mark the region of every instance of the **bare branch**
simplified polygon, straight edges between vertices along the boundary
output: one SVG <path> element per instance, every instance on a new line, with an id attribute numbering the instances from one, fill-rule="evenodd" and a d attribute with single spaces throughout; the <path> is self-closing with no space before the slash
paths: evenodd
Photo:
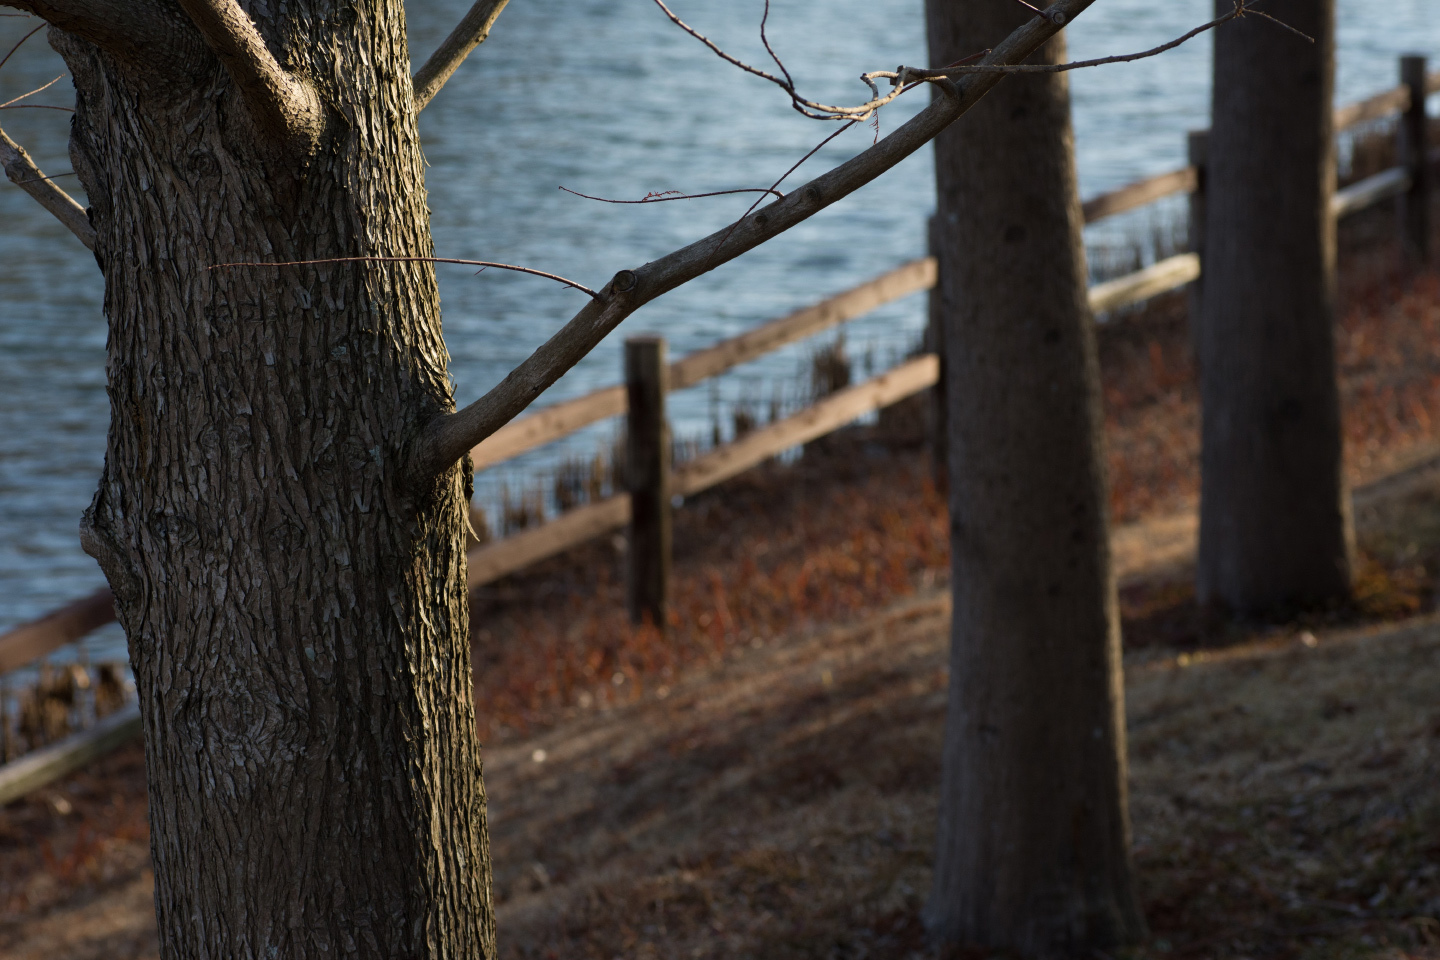
<path id="1" fill-rule="evenodd" d="M 283 68 L 270 51 L 254 22 L 236 0 L 177 0 L 240 90 L 244 100 L 260 127 L 299 155 L 306 156 L 313 152 L 323 128 L 323 109 L 315 91 Z"/>
<path id="2" fill-rule="evenodd" d="M 0 129 L 0 163 L 9 179 L 34 198 L 75 234 L 86 247 L 93 250 L 96 242 L 96 234 L 81 206 L 40 171 L 23 148 Z"/>
<path id="3" fill-rule="evenodd" d="M 413 77 L 414 98 L 417 112 L 424 109 L 468 55 L 487 38 L 494 23 L 507 4 L 509 0 L 476 0 L 472 8 Z"/>
<path id="4" fill-rule="evenodd" d="M 478 401 L 455 413 L 440 417 L 423 428 L 412 444 L 407 479 L 411 489 L 421 489 L 467 454 L 470 449 L 521 412 L 640 306 L 775 237 L 877 178 L 915 152 L 970 109 L 1003 78 L 997 72 L 952 81 L 945 77 L 934 81 L 940 94 L 919 114 L 865 151 L 735 224 L 633 271 L 623 270 L 567 324 Z M 1061 30 L 1051 19 L 1035 18 L 1018 28 L 985 59 L 989 65 L 1017 64 Z M 1095 0 L 1060 0 L 1048 9 L 1070 22 Z"/>

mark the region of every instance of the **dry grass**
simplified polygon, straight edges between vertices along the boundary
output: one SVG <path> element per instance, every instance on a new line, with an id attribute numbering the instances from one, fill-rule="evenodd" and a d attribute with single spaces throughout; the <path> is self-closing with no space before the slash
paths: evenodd
<path id="1" fill-rule="evenodd" d="M 142 751 L 135 744 L 97 762 L 90 768 L 0 810 L 0 956 L 17 956 L 15 943 L 28 938 L 32 925 L 54 911 L 71 916 L 92 901 L 130 883 L 149 870 L 149 834 Z M 55 956 L 78 957 L 66 923 L 55 927 L 66 948 Z M 137 942 L 153 944 L 153 915 L 141 918 L 151 930 Z"/>
<path id="2" fill-rule="evenodd" d="M 682 686 L 668 697 L 588 719 L 493 755 L 497 882 L 507 957 L 909 957 L 926 955 L 918 913 L 928 885 L 944 701 L 945 597 L 929 596 L 842 631 L 819 632 Z M 1145 956 L 1212 957 L 1434 956 L 1440 903 L 1440 729 L 1440 629 L 1430 622 L 1387 632 L 1325 633 L 1313 649 L 1288 634 L 1208 658 L 1167 659 L 1134 671 L 1130 685 L 1133 802 L 1141 893 L 1153 938 Z"/>

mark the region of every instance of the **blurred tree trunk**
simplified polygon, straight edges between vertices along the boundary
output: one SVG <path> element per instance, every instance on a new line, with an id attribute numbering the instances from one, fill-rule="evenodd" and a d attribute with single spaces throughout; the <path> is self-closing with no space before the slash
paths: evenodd
<path id="1" fill-rule="evenodd" d="M 1202 605 L 1244 614 L 1284 611 L 1349 595 L 1353 539 L 1342 461 L 1342 439 L 1335 356 L 1335 225 L 1329 210 L 1335 175 L 1333 109 L 1335 0 L 1274 0 L 1264 10 L 1315 39 L 1309 42 L 1271 22 L 1253 16 L 1215 32 L 1213 127 L 1210 134 L 1204 292 L 1199 340 L 1203 413 L 1201 524 L 1197 592 Z M 1232 0 L 1215 0 L 1218 13 L 1229 12 Z"/>
<path id="2" fill-rule="evenodd" d="M 1119 631 L 1108 537 L 1097 356 L 1090 314 L 1066 77 L 1051 75 L 1013 77 L 976 106 L 965 126 L 937 138 L 938 244 L 949 415 L 949 474 L 954 602 L 951 668 L 936 869 L 926 921 L 941 942 L 1005 948 L 1036 956 L 1107 948 L 1136 940 L 1144 927 L 1132 892 Z M 946 64 L 992 44 L 1027 16 L 1015 0 L 928 0 L 931 64 Z M 1064 42 L 1057 37 L 1031 61 L 1064 59 Z"/>

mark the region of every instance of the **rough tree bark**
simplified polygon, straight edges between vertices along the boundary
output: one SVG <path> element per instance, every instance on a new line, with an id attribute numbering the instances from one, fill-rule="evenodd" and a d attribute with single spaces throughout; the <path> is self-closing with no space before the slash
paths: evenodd
<path id="1" fill-rule="evenodd" d="M 1353 543 L 1349 504 L 1342 471 L 1342 439 L 1335 362 L 1335 224 L 1328 210 L 1335 177 L 1333 110 L 1335 0 L 1274 0 L 1264 10 L 1315 39 L 1313 44 L 1264 19 L 1252 18 L 1215 34 L 1213 124 L 1209 140 L 1205 286 L 1199 337 L 1203 415 L 1201 520 L 1197 591 L 1201 604 L 1247 615 L 1319 604 L 1349 594 Z M 1229 9 L 1232 0 L 1216 0 L 1216 10 Z"/>
<path id="2" fill-rule="evenodd" d="M 78 89 L 70 152 L 89 196 L 110 331 L 107 362 L 112 415 L 104 473 L 83 527 L 83 541 L 105 569 L 128 640 L 144 720 L 159 926 L 163 957 L 493 957 L 484 803 L 474 718 L 462 539 L 466 478 L 456 465 L 426 489 L 404 494 L 393 484 L 415 426 L 453 408 L 433 268 L 427 264 L 336 264 L 274 269 L 211 269 L 219 263 L 432 253 L 401 0 L 289 0 L 284 17 L 256 14 L 264 45 L 309 97 L 243 96 L 272 77 L 232 77 L 222 53 L 171 4 L 79 5 L 72 19 L 40 2 L 36 11 L 73 29 L 50 34 L 71 69 Z M 150 15 L 154 40 L 115 42 L 116 29 Z"/>
<path id="3" fill-rule="evenodd" d="M 1019 76 L 987 95 L 965 122 L 937 138 L 937 246 L 947 369 L 953 604 L 951 669 L 935 879 L 926 914 L 932 933 L 943 942 L 1013 949 L 1032 956 L 1085 952 L 1136 940 L 1143 928 L 1132 892 L 1120 652 L 1101 447 L 1098 361 L 1086 295 L 1087 279 L 1065 75 Z M 1024 17 L 1014 0 L 928 0 L 931 62 L 947 64 L 986 46 Z M 1064 42 L 1057 37 L 1032 60 L 1060 61 Z"/>

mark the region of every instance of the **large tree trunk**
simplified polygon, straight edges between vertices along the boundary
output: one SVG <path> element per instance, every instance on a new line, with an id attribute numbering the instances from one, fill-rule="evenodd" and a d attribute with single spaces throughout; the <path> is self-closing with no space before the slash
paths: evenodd
<path id="1" fill-rule="evenodd" d="M 355 264 L 213 269 L 217 264 L 373 255 L 429 255 L 431 246 L 401 0 L 289 0 L 278 13 L 261 0 L 249 6 L 275 59 L 313 84 L 329 118 L 317 148 L 295 151 L 266 139 L 221 63 L 176 10 L 172 34 L 128 54 L 55 29 L 51 39 L 72 68 L 78 93 L 71 152 L 92 204 L 109 327 L 108 370 L 112 415 L 105 469 L 82 535 L 108 575 L 128 637 L 144 723 L 160 939 L 164 958 L 490 957 L 495 954 L 484 806 L 474 722 L 462 537 L 466 479 L 458 466 L 426 490 L 403 490 L 404 444 L 424 422 L 452 408 L 433 272 L 426 264 Z"/>
<path id="2" fill-rule="evenodd" d="M 1213 126 L 1208 147 L 1207 215 L 1200 348 L 1203 414 L 1201 525 L 1197 593 L 1203 605 L 1249 614 L 1313 605 L 1349 594 L 1353 545 L 1348 500 L 1342 472 L 1342 440 L 1335 366 L 1335 226 L 1329 208 L 1335 173 L 1333 126 L 1335 0 L 1274 0 L 1264 10 L 1314 38 L 1311 44 L 1271 22 L 1253 17 L 1215 32 Z M 1230 12 L 1232 0 L 1216 0 L 1216 12 Z"/>
<path id="3" fill-rule="evenodd" d="M 960 126 L 937 139 L 938 247 L 948 391 L 953 628 L 936 872 L 926 918 L 934 934 L 944 942 L 1006 948 L 1037 956 L 1088 951 L 1134 941 L 1143 927 L 1132 892 L 1120 652 L 1101 447 L 1098 362 L 1090 317 L 1066 78 L 1052 75 L 1015 77 L 989 94 Z M 990 45 L 1027 15 L 1015 0 L 929 0 L 930 62 L 946 64 Z M 1058 37 L 1031 60 L 1059 61 L 1065 53 Z"/>

